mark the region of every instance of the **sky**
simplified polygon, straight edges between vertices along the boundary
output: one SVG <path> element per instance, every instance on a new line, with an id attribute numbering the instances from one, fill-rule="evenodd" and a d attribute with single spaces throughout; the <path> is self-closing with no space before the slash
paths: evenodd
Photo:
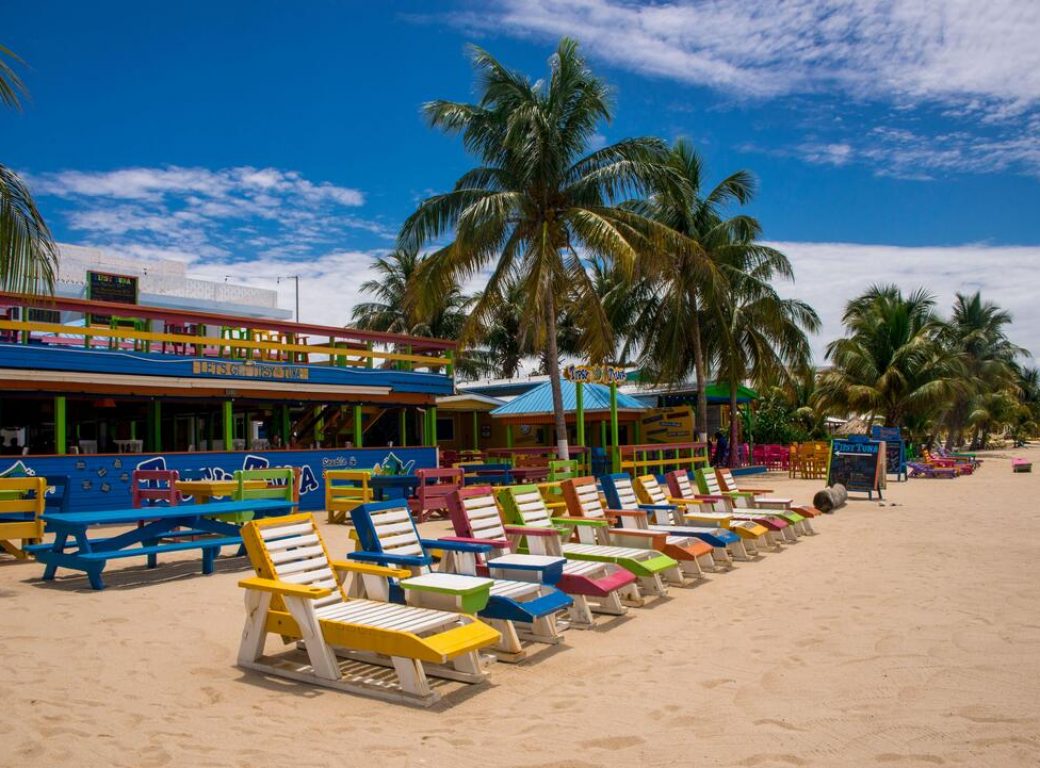
<path id="1" fill-rule="evenodd" d="M 500 0 L 444 2 L 278 2 L 271 0 L 159 3 L 39 0 L 7 6 L 0 42 L 26 61 L 20 72 L 32 96 L 21 113 L 0 113 L 0 161 L 24 175 L 57 239 L 145 259 L 172 258 L 187 262 L 191 275 L 279 289 L 282 307 L 293 307 L 292 285 L 276 276 L 301 274 L 301 320 L 344 325 L 374 258 L 392 249 L 398 226 L 425 196 L 447 190 L 474 163 L 456 139 L 427 127 L 419 110 L 430 99 L 472 100 L 476 92 L 466 47 L 479 44 L 510 67 L 539 79 L 560 36 L 577 38 L 594 71 L 613 87 L 614 117 L 595 139 L 603 144 L 634 136 L 691 139 L 705 158 L 709 180 L 746 168 L 757 178 L 757 196 L 745 211 L 760 218 L 766 240 L 781 247 L 794 264 L 795 282 L 777 287 L 814 305 L 825 323 L 813 346 L 820 363 L 827 342 L 841 334 L 842 305 L 873 282 L 932 290 L 944 310 L 959 292 L 978 291 L 1014 313 L 1013 340 L 1040 355 L 1040 303 L 1035 300 L 1040 251 L 1040 3 L 1030 0 L 730 0 L 639 3 L 626 0 Z"/>

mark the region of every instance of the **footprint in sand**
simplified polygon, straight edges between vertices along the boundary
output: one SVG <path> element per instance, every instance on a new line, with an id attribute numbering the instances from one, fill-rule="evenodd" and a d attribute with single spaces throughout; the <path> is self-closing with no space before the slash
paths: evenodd
<path id="1" fill-rule="evenodd" d="M 588 740 L 579 743 L 579 746 L 586 748 L 591 748 L 613 750 L 628 749 L 645 743 L 645 739 L 638 736 L 616 736 L 599 739 Z"/>
<path id="2" fill-rule="evenodd" d="M 771 719 L 760 719 L 753 722 L 755 726 L 769 725 L 790 731 L 803 732 L 809 730 L 807 729 L 798 727 L 790 723 L 781 720 Z"/>
<path id="3" fill-rule="evenodd" d="M 701 686 L 707 689 L 713 689 L 726 683 L 735 683 L 735 679 L 725 678 L 716 678 L 699 682 Z"/>
<path id="4" fill-rule="evenodd" d="M 760 766 L 772 764 L 799 766 L 808 765 L 807 761 L 801 758 L 791 754 L 771 753 L 761 753 L 749 757 L 739 762 L 738 765 L 749 766 Z"/>
<path id="5" fill-rule="evenodd" d="M 941 765 L 946 762 L 940 756 L 929 754 L 905 754 L 883 753 L 876 756 L 875 760 L 880 763 L 907 762 L 929 763 L 930 764 Z"/>

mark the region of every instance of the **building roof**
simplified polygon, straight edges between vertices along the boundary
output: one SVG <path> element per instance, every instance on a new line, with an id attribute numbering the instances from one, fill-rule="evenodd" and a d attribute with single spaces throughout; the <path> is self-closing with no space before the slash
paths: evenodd
<path id="1" fill-rule="evenodd" d="M 492 417 L 504 417 L 548 414 L 553 412 L 551 385 L 549 381 L 545 381 L 534 388 L 491 412 Z M 585 384 L 583 391 L 583 406 L 585 412 L 606 411 L 610 410 L 610 387 L 599 384 Z M 574 382 L 561 380 L 564 410 L 568 412 L 575 412 L 577 407 L 576 387 Z M 640 401 L 618 391 L 617 401 L 618 411 L 642 411 L 648 409 Z"/>
<path id="2" fill-rule="evenodd" d="M 475 393 L 462 392 L 454 395 L 437 397 L 436 404 L 439 409 L 447 411 L 477 411 L 486 412 L 491 411 L 505 404 L 505 400 Z"/>

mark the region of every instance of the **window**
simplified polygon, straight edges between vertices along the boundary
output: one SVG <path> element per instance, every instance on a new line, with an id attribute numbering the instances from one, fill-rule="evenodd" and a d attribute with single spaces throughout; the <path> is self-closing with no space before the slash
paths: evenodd
<path id="1" fill-rule="evenodd" d="M 455 439 L 455 423 L 454 418 L 449 417 L 445 418 L 438 418 L 436 427 L 437 433 L 437 438 L 438 442 L 453 442 Z"/>

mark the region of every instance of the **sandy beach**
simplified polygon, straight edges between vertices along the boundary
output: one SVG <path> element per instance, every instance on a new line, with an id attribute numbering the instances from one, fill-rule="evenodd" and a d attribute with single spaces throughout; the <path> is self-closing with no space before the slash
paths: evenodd
<path id="1" fill-rule="evenodd" d="M 95 594 L 78 574 L 44 585 L 40 564 L 0 562 L 0 592 L 4 613 L 0 765 L 227 766 L 299 765 L 476 766 L 718 765 L 723 766 L 1036 766 L 1040 761 L 1040 546 L 1035 530 L 1040 473 L 1012 475 L 1007 451 L 988 455 L 981 472 L 968 478 L 890 483 L 884 502 L 860 500 L 816 523 L 820 535 L 709 578 L 694 589 L 673 589 L 668 599 L 590 632 L 568 631 L 565 646 L 538 653 L 521 665 L 495 664 L 490 685 L 468 687 L 427 711 L 245 673 L 233 666 L 243 618 L 242 595 L 235 582 L 247 571 L 245 559 L 222 559 L 214 576 L 202 577 L 191 555 L 151 571 L 132 561 L 105 572 L 109 588 Z M 753 480 L 803 502 L 822 484 L 773 473 Z M 324 528 L 333 553 L 350 549 L 346 527 Z M 1040 460 L 1040 449 L 1013 451 Z"/>

